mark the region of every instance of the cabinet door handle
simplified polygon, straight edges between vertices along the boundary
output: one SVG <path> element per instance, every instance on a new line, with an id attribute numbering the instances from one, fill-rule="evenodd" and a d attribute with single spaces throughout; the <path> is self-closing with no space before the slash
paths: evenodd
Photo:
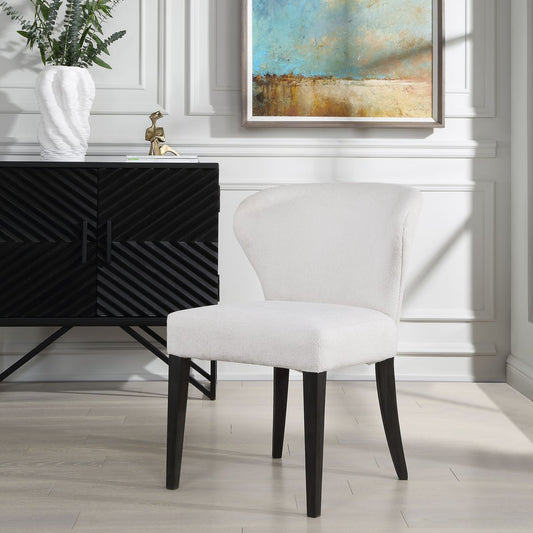
<path id="1" fill-rule="evenodd" d="M 109 265 L 112 261 L 112 223 L 109 219 L 106 224 L 106 261 Z"/>
<path id="2" fill-rule="evenodd" d="M 82 223 L 82 232 L 81 255 L 81 261 L 84 265 L 87 261 L 87 255 L 88 233 L 88 224 L 87 220 L 83 220 Z"/>

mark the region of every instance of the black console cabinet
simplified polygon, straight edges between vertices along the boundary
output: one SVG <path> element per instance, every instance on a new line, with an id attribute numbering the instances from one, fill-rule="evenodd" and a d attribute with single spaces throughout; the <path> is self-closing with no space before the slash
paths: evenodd
<path id="1" fill-rule="evenodd" d="M 78 163 L 0 162 L 0 326 L 20 326 L 61 325 L 64 330 L 77 325 L 118 325 L 151 350 L 154 346 L 130 327 L 139 326 L 155 340 L 163 342 L 148 326 L 165 324 L 167 314 L 176 310 L 217 303 L 218 299 L 218 230 L 219 194 L 218 164 L 148 163 Z"/>

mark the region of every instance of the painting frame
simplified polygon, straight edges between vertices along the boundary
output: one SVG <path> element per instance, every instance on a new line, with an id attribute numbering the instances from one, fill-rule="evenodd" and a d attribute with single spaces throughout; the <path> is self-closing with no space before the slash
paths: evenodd
<path id="1" fill-rule="evenodd" d="M 253 39 L 252 30 L 253 0 L 242 0 L 242 125 L 246 127 L 384 127 L 437 128 L 444 127 L 444 85 L 443 74 L 444 20 L 443 0 L 431 0 L 431 33 L 432 37 L 431 48 L 431 116 L 418 117 L 370 116 L 334 116 L 274 115 L 253 115 Z"/>

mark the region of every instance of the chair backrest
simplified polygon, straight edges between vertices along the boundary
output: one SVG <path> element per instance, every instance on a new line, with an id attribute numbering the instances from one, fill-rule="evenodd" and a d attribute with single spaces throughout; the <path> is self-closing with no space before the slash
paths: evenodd
<path id="1" fill-rule="evenodd" d="M 261 191 L 245 199 L 237 209 L 234 220 L 235 234 L 259 277 L 266 300 L 284 300 L 339 304 L 367 307 L 381 311 L 398 321 L 403 292 L 406 256 L 420 207 L 420 192 L 410 187 L 391 184 L 349 183 L 286 185 Z"/>

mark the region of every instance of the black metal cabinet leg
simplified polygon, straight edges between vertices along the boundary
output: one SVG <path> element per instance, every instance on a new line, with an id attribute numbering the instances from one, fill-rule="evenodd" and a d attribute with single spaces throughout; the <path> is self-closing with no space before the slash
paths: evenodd
<path id="1" fill-rule="evenodd" d="M 191 360 L 188 358 L 183 358 L 175 356 L 170 356 L 169 365 L 168 394 L 167 429 L 167 454 L 166 477 L 166 489 L 177 489 L 179 485 L 182 458 L 186 413 L 190 367 Z"/>
<path id="2" fill-rule="evenodd" d="M 210 368 L 211 374 L 209 373 L 197 364 L 191 361 L 190 365 L 192 369 L 196 371 L 208 381 L 209 388 L 200 383 L 197 379 L 192 376 L 191 375 L 189 379 L 190 383 L 207 397 L 211 400 L 215 400 L 216 398 L 217 365 L 217 361 L 210 361 Z"/>
<path id="3" fill-rule="evenodd" d="M 191 367 L 204 377 L 208 382 L 209 388 L 206 387 L 193 377 L 190 377 L 190 383 L 196 388 L 210 399 L 215 401 L 216 395 L 217 369 L 217 361 L 211 361 L 210 366 L 210 373 L 207 372 L 198 365 L 191 361 Z M 121 329 L 164 362 L 169 364 L 169 356 L 154 345 L 153 343 L 129 326 L 123 325 Z M 161 345 L 166 347 L 166 340 L 155 332 L 150 327 L 142 325 L 138 327 Z"/>
<path id="4" fill-rule="evenodd" d="M 324 435 L 325 405 L 326 386 L 327 372 L 317 373 L 303 372 L 304 418 L 305 442 L 306 497 L 307 503 L 307 517 L 318 517 L 321 513 L 322 480 Z"/>
<path id="5" fill-rule="evenodd" d="M 121 329 L 129 335 L 140 344 L 164 362 L 168 364 L 169 362 L 169 356 L 160 350 L 149 341 L 133 329 L 132 327 L 123 325 Z M 145 331 L 147 329 L 141 328 Z"/>
<path id="6" fill-rule="evenodd" d="M 43 351 L 43 350 L 62 336 L 72 328 L 72 326 L 63 326 L 48 337 L 37 346 L 10 366 L 0 374 L 0 382 L 7 378 L 14 372 L 32 359 L 37 355 Z"/>
<path id="7" fill-rule="evenodd" d="M 272 444 L 272 458 L 281 458 L 282 456 L 285 428 L 288 390 L 289 376 L 289 369 L 281 368 L 274 368 L 273 389 L 273 421 Z"/>
<path id="8" fill-rule="evenodd" d="M 213 402 L 216 398 L 216 388 L 218 376 L 217 375 L 217 361 L 211 361 L 210 364 L 210 380 L 209 378 L 210 384 L 210 393 L 209 397 Z"/>
<path id="9" fill-rule="evenodd" d="M 384 428 L 389 449 L 396 472 L 400 480 L 408 480 L 408 475 L 402 442 L 398 413 L 395 382 L 394 363 L 394 357 L 386 360 L 376 363 L 376 382 L 380 407 Z"/>

